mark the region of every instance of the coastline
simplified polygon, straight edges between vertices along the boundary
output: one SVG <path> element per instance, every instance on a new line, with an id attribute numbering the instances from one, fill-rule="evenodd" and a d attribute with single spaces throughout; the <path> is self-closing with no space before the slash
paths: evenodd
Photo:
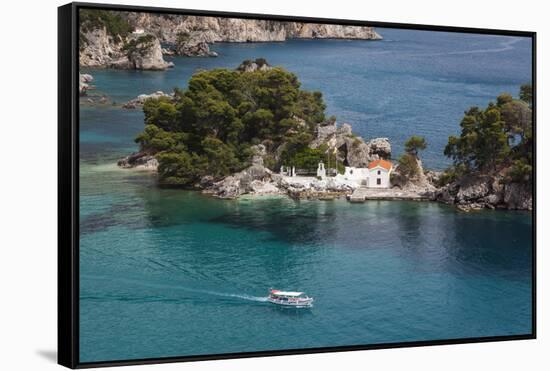
<path id="1" fill-rule="evenodd" d="M 482 174 L 480 178 L 484 177 L 489 179 L 479 181 L 473 177 L 472 184 L 459 184 L 468 182 L 461 181 L 440 186 L 436 185 L 432 179 L 428 181 L 423 180 L 419 190 L 416 184 L 412 184 L 412 189 L 403 189 L 403 184 L 399 184 L 398 189 L 389 189 L 383 193 L 368 193 L 363 196 L 353 194 L 359 187 L 340 182 L 324 183 L 311 179 L 307 185 L 294 185 L 292 180 L 280 178 L 271 169 L 266 180 L 266 167 L 260 170 L 261 175 L 245 181 L 246 185 L 242 185 L 238 174 L 248 169 L 227 176 L 201 180 L 187 189 L 197 189 L 216 198 L 237 198 L 247 194 L 260 195 L 285 194 L 294 199 L 316 199 L 327 200 L 337 198 L 347 198 L 354 203 L 374 199 L 433 201 L 455 205 L 460 211 L 467 211 L 485 208 L 508 209 L 519 209 L 532 210 L 531 201 L 523 200 L 528 197 L 524 186 L 511 185 L 515 190 L 509 191 L 497 184 L 502 180 L 500 175 Z M 116 104 L 115 108 L 135 109 L 141 107 L 147 99 L 165 98 L 174 102 L 174 94 L 167 94 L 160 91 L 150 94 L 143 94 L 123 104 Z M 345 142 L 348 147 L 347 152 L 352 148 L 349 141 L 343 137 L 359 139 L 362 146 L 380 138 L 374 138 L 369 141 L 365 141 L 353 133 L 350 125 L 344 124 L 339 128 L 330 129 L 329 136 L 335 133 L 338 138 L 338 147 Z M 136 166 L 139 170 L 154 171 L 159 166 L 154 154 L 147 154 L 137 165 L 128 163 L 121 167 L 130 168 Z M 317 145 L 329 142 L 329 138 L 324 134 L 317 133 Z M 367 157 L 358 160 L 362 166 L 375 158 L 371 152 Z M 99 96 L 99 105 L 110 105 L 108 96 Z M 88 97 L 88 103 L 94 105 L 97 98 L 93 94 Z M 514 191 L 521 194 L 519 200 L 512 200 Z M 430 171 L 422 169 L 424 178 Z M 86 75 L 86 83 L 91 83 L 90 76 Z M 392 153 L 388 151 L 384 156 L 389 159 Z M 327 124 L 319 122 L 318 129 Z M 264 65 L 254 67 L 254 71 L 260 69 Z M 274 41 L 265 41 L 261 43 L 270 43 Z M 405 188 L 411 188 L 406 183 Z M 342 161 L 350 159 L 341 158 Z M 173 188 L 186 188 L 176 186 Z"/>

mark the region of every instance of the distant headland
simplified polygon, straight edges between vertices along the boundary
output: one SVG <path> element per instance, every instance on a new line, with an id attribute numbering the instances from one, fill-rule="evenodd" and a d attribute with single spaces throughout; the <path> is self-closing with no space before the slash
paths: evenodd
<path id="1" fill-rule="evenodd" d="M 164 70 L 173 66 L 172 62 L 166 62 L 163 56 L 216 57 L 217 53 L 210 50 L 210 45 L 217 42 L 280 42 L 290 39 L 335 39 L 378 40 L 382 38 L 372 27 L 261 20 L 214 17 L 174 15 L 128 12 L 114 12 L 105 10 L 83 9 L 80 13 L 80 22 L 79 41 L 80 49 L 79 58 L 80 66 L 85 67 L 152 70 Z"/>

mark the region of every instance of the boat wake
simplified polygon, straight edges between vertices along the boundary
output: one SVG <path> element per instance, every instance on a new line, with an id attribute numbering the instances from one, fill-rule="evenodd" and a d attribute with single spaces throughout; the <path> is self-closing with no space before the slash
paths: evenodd
<path id="1" fill-rule="evenodd" d="M 253 295 L 230 293 L 207 290 L 190 288 L 183 286 L 166 284 L 147 282 L 140 281 L 140 280 L 124 278 L 119 278 L 118 281 L 132 284 L 136 284 L 147 287 L 154 288 L 172 290 L 180 290 L 192 293 L 222 297 L 239 299 L 244 300 L 256 302 L 267 302 L 268 297 L 252 296 Z M 95 279 L 103 279 L 112 281 L 112 279 L 107 277 L 103 277 L 86 275 L 82 275 L 82 277 Z"/>
<path id="2" fill-rule="evenodd" d="M 409 56 L 418 57 L 431 57 L 438 56 L 457 55 L 487 53 L 497 53 L 515 49 L 514 44 L 522 40 L 518 38 L 514 38 L 512 39 L 508 39 L 498 43 L 497 47 L 493 48 L 477 49 L 467 50 L 455 51 L 436 53 L 430 53 L 426 54 L 422 53 L 418 54 L 412 54 Z"/>
<path id="3" fill-rule="evenodd" d="M 224 296 L 229 297 L 241 299 L 250 301 L 261 302 L 267 302 L 268 298 L 269 297 L 261 297 L 253 296 L 242 294 L 229 294 L 215 293 L 211 293 L 214 295 Z"/>

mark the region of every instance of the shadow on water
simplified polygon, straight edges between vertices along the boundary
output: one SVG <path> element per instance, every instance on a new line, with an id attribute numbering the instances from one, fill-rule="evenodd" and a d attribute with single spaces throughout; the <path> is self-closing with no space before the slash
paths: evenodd
<path id="1" fill-rule="evenodd" d="M 284 306 L 270 304 L 270 311 L 277 314 L 291 318 L 299 319 L 303 318 L 312 317 L 314 316 L 314 307 L 310 308 L 300 308 L 282 307 Z"/>
<path id="2" fill-rule="evenodd" d="M 321 241 L 328 241 L 333 239 L 336 232 L 337 214 L 333 208 L 326 203 L 318 201 L 294 201 L 286 199 L 276 199 L 272 200 L 255 200 L 219 216 L 210 219 L 209 222 L 228 226 L 232 228 L 241 229 L 257 232 L 265 232 L 269 234 L 266 241 L 280 241 L 295 245 L 302 245 L 315 244 Z"/>

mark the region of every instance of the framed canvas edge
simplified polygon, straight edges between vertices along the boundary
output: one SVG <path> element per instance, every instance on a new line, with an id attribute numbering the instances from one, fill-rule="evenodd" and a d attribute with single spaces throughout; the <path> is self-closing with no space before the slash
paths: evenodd
<path id="1" fill-rule="evenodd" d="M 58 305 L 58 332 L 57 336 L 58 350 L 57 355 L 59 364 L 72 368 L 76 368 L 78 364 L 78 351 L 79 347 L 78 328 L 78 294 L 79 290 L 78 227 L 78 107 L 78 62 L 76 33 L 77 29 L 76 15 L 77 9 L 73 3 L 58 7 L 58 188 L 58 255 L 57 259 L 58 285 L 57 301 Z"/>
<path id="2" fill-rule="evenodd" d="M 73 2 L 58 7 L 58 296 L 58 364 L 74 369 L 113 366 L 135 365 L 275 356 L 412 347 L 479 343 L 516 340 L 529 340 L 537 338 L 537 287 L 536 283 L 537 271 L 536 207 L 537 155 L 536 130 L 537 126 L 536 31 L 527 31 L 385 22 L 291 16 L 184 9 L 78 2 Z M 526 37 L 531 38 L 532 47 L 533 127 L 533 177 L 532 190 L 533 194 L 532 225 L 532 320 L 531 333 L 525 334 L 387 343 L 378 344 L 278 350 L 201 355 L 90 362 L 80 362 L 79 353 L 79 133 L 78 78 L 79 74 L 78 53 L 78 12 L 80 8 L 159 13 L 181 14 L 203 16 L 335 24 L 430 31 L 468 33 Z"/>

